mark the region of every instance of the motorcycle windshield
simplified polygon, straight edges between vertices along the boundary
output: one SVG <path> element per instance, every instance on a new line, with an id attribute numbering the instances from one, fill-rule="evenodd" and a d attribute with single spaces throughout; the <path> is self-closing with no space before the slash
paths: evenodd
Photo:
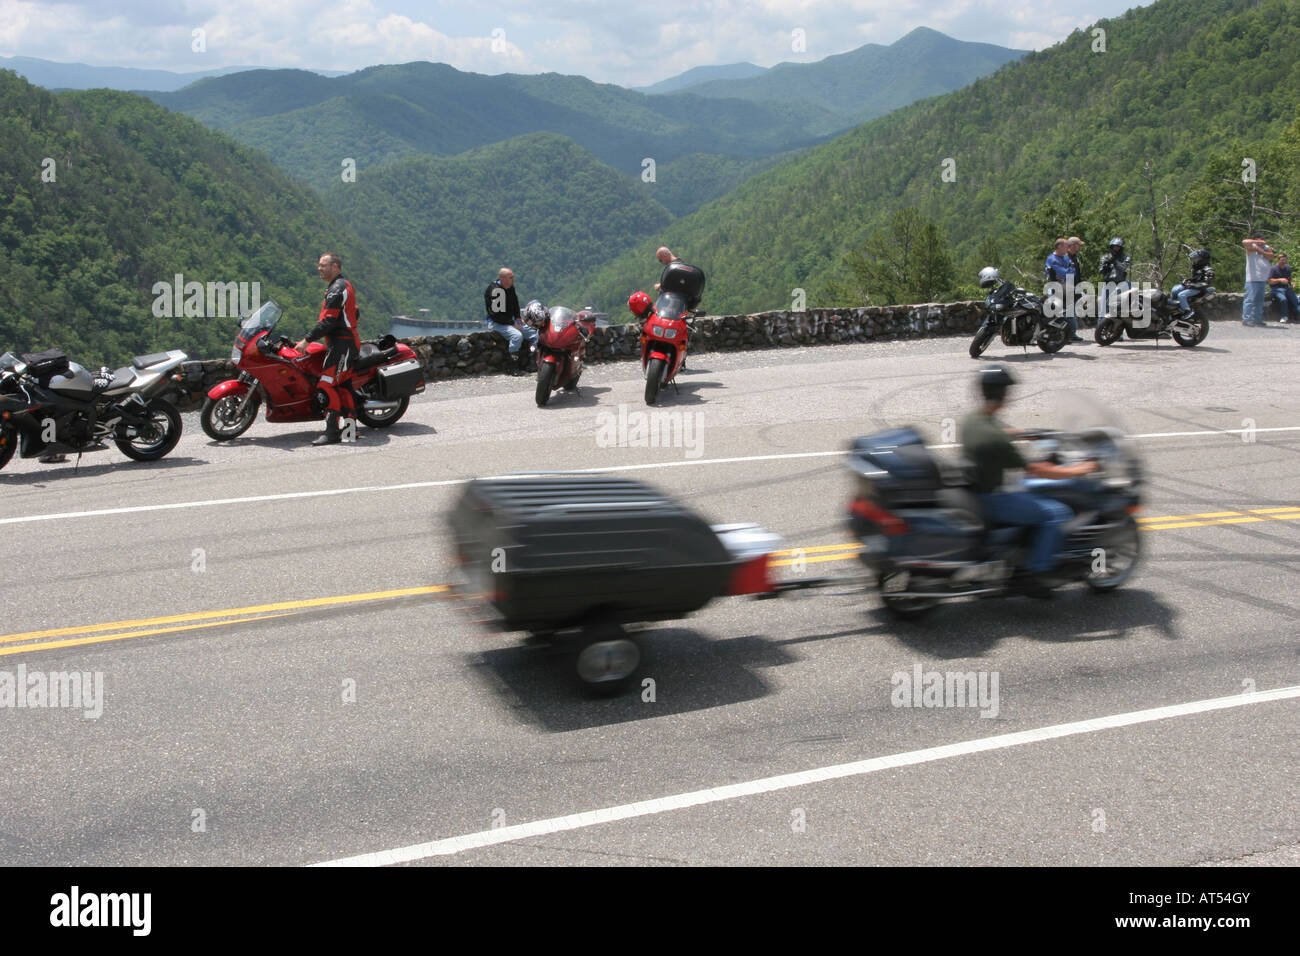
<path id="1" fill-rule="evenodd" d="M 570 309 L 564 307 L 550 308 L 549 315 L 549 325 L 553 331 L 559 332 L 573 324 L 576 318 L 575 313 Z"/>
<path id="2" fill-rule="evenodd" d="M 1112 476 L 1131 476 L 1136 479 L 1140 474 L 1139 460 L 1135 443 L 1128 436 L 1128 432 L 1117 413 L 1091 393 L 1071 390 L 1062 390 L 1053 395 L 1054 412 L 1051 420 L 1063 431 L 1075 436 L 1073 443 L 1081 453 L 1100 462 L 1105 472 Z"/>
<path id="3" fill-rule="evenodd" d="M 676 293 L 665 293 L 660 295 L 655 304 L 655 312 L 661 319 L 679 319 L 687 310 L 686 301 L 683 295 Z"/>
<path id="4" fill-rule="evenodd" d="M 22 364 L 20 359 L 11 351 L 7 351 L 0 356 L 0 368 L 14 370 L 18 365 Z"/>
<path id="5" fill-rule="evenodd" d="M 282 314 L 282 309 L 272 300 L 267 300 L 262 306 L 242 320 L 240 324 L 241 335 L 247 340 L 264 331 L 269 331 L 274 329 Z"/>

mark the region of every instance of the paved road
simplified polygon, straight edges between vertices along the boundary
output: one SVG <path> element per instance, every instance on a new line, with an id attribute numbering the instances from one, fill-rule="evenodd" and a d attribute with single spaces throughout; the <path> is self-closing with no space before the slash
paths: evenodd
<path id="1" fill-rule="evenodd" d="M 679 428 L 674 447 L 618 447 L 645 411 L 635 365 L 592 367 L 582 392 L 537 410 L 528 380 L 497 378 L 432 386 L 399 425 L 352 448 L 308 448 L 316 428 L 259 424 L 229 446 L 210 443 L 189 415 L 183 442 L 163 463 L 137 466 L 110 450 L 62 467 L 15 461 L 0 474 L 0 555 L 7 573 L 0 601 L 0 680 L 71 671 L 102 675 L 102 710 L 0 707 L 0 864 L 305 864 L 347 859 L 455 864 L 716 863 L 1179 864 L 1294 860 L 1300 841 L 1297 801 L 1300 662 L 1300 386 L 1294 373 L 1300 331 L 1217 324 L 1203 347 L 1083 346 L 1052 358 L 991 347 L 1024 381 L 1007 419 L 1025 426 L 1052 424 L 1100 396 L 1138 439 L 1151 478 L 1145 516 L 1189 516 L 1147 523 L 1144 567 L 1128 588 L 1103 598 L 1071 588 L 1049 604 L 1019 600 L 947 606 L 915 626 L 891 622 L 874 597 L 849 584 L 788 601 L 728 600 L 644 635 L 653 692 L 594 701 L 575 694 L 566 661 L 507 636 L 482 633 L 449 605 L 438 587 L 453 578 L 442 522 L 467 477 L 533 470 L 618 467 L 683 499 L 713 521 L 757 520 L 811 557 L 844 558 L 842 521 L 850 481 L 838 455 L 853 435 L 911 422 L 940 444 L 971 402 L 971 362 L 960 339 L 692 357 L 679 395 L 668 395 L 654 424 Z M 982 707 L 894 707 L 895 683 L 920 671 L 973 672 L 998 686 Z M 852 560 L 825 560 L 805 573 L 848 573 Z"/>

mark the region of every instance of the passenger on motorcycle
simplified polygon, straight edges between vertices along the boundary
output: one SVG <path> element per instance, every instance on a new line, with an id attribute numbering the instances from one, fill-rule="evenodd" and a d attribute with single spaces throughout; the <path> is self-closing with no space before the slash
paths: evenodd
<path id="1" fill-rule="evenodd" d="M 986 518 L 990 523 L 1032 526 L 1036 528 L 1024 590 L 1031 596 L 1045 599 L 1051 596 L 1050 587 L 1044 576 L 1053 570 L 1064 538 L 1064 526 L 1073 515 L 1070 508 L 1057 500 L 1025 490 L 1005 490 L 1004 469 L 1022 469 L 1032 477 L 1046 479 L 1074 479 L 1095 471 L 1097 464 L 1090 461 L 1072 465 L 1058 465 L 1046 462 L 1027 462 L 1011 442 L 1016 431 L 1005 427 L 994 415 L 1006 405 L 1008 388 L 1016 381 L 1002 365 L 990 365 L 981 370 L 978 376 L 983 405 L 963 421 L 960 436 L 964 454 L 974 466 L 975 481 L 972 489 L 980 498 Z"/>

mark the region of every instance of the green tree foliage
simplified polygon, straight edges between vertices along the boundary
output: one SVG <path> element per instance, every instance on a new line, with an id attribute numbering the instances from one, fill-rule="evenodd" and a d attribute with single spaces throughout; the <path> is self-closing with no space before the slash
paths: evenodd
<path id="1" fill-rule="evenodd" d="M 1080 30 L 1049 50 L 1030 54 L 957 92 L 899 109 L 743 182 L 734 192 L 677 221 L 599 270 L 587 283 L 590 288 L 627 293 L 652 281 L 653 247 L 663 241 L 710 274 L 703 307 L 717 313 L 761 310 L 789 300 L 792 287 L 807 289 L 809 307 L 833 302 L 845 257 L 903 208 L 915 207 L 947 237 L 963 281 L 981 267 L 980 245 L 992 237 L 1035 277 L 1057 233 L 1053 227 L 1034 237 L 1036 262 L 1028 262 L 1022 223 L 1060 184 L 1086 180 L 1089 197 L 1078 233 L 1085 241 L 1086 278 L 1093 278 L 1105 241 L 1117 233 L 1133 243 L 1134 260 L 1152 261 L 1149 197 L 1180 199 L 1223 143 L 1276 143 L 1290 123 L 1300 97 L 1300 4 L 1283 0 L 1160 0 L 1096 25 L 1106 31 L 1106 52 L 1096 51 L 1092 30 Z M 945 159 L 952 159 L 955 178 L 944 179 Z M 1151 163 L 1151 190 L 1142 172 Z"/>
<path id="2" fill-rule="evenodd" d="M 845 267 L 850 277 L 846 284 L 849 305 L 881 305 L 943 301 L 951 300 L 956 287 L 954 268 L 938 229 L 914 208 L 908 207 L 893 216 L 888 228 L 874 231 L 867 239 L 863 249 L 846 256 Z"/>
<path id="3" fill-rule="evenodd" d="M 277 298 L 303 330 L 314 320 L 323 289 L 313 267 L 320 252 L 339 251 L 357 287 L 366 329 L 383 329 L 396 302 L 386 270 L 327 213 L 319 199 L 284 176 L 264 157 L 136 95 L 102 90 L 51 94 L 6 71 L 0 73 L 0 273 L 0 346 L 23 351 L 59 347 L 87 365 L 123 363 L 132 355 L 179 347 L 197 358 L 227 354 L 234 335 L 235 317 L 155 316 L 155 285 L 181 275 L 187 283 L 260 283 L 261 298 Z"/>

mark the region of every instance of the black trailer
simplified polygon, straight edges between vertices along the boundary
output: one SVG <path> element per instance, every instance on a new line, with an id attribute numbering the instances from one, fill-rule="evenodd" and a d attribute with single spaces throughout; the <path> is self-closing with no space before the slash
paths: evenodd
<path id="1" fill-rule="evenodd" d="M 460 599 L 477 611 L 480 622 L 503 631 L 525 631 L 539 638 L 574 642 L 578 674 L 588 684 L 613 690 L 634 673 L 641 653 L 623 629 L 627 624 L 678 619 L 698 610 L 718 596 L 777 593 L 769 575 L 769 560 L 780 539 L 753 525 L 711 525 L 701 517 L 647 484 L 626 478 L 567 474 L 471 480 L 448 518 L 464 580 L 458 590 Z"/>

